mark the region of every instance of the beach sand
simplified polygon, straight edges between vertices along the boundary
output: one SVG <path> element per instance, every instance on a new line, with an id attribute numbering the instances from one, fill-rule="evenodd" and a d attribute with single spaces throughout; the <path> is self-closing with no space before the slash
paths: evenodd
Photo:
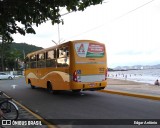
<path id="1" fill-rule="evenodd" d="M 107 81 L 108 83 L 106 84 L 111 85 L 144 85 L 145 84 L 146 86 L 146 83 L 142 83 L 131 81 L 126 80 L 114 79 L 108 78 Z"/>
<path id="2" fill-rule="evenodd" d="M 107 85 L 105 89 L 106 90 L 110 90 L 119 91 L 133 93 L 143 94 L 152 95 L 160 96 L 160 86 L 155 85 L 146 83 L 142 83 L 125 80 L 115 79 L 108 78 L 107 81 Z"/>

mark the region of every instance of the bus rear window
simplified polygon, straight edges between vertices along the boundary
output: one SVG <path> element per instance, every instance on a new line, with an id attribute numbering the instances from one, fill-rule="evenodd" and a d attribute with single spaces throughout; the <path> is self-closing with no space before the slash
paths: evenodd
<path id="1" fill-rule="evenodd" d="M 75 46 L 75 50 L 77 54 L 79 57 L 94 58 L 99 58 L 104 56 L 104 53 L 105 49 L 103 44 L 99 44 L 91 43 L 83 42 L 85 43 L 76 43 Z"/>

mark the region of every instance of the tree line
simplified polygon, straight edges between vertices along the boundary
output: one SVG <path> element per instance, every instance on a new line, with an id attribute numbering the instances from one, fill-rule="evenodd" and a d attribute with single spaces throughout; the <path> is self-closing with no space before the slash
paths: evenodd
<path id="1" fill-rule="evenodd" d="M 66 10 L 66 14 L 71 12 L 82 11 L 83 11 L 88 7 L 92 5 L 102 4 L 103 0 L 0 0 L 0 35 L 2 35 L 4 43 L 5 42 L 11 42 L 13 41 L 12 34 L 21 33 L 19 34 L 24 35 L 28 33 L 34 34 L 36 33 L 32 25 L 36 25 L 37 27 L 41 24 L 46 22 L 46 21 L 50 20 L 53 25 L 56 24 L 64 23 L 62 17 L 65 14 L 61 14 L 61 9 Z"/>
<path id="2" fill-rule="evenodd" d="M 42 49 L 42 47 L 38 47 L 33 45 L 31 45 L 24 43 L 4 43 L 3 46 L 1 42 L 0 47 L 0 52 L 1 50 L 0 59 L 1 59 L 0 64 L 0 71 L 5 71 L 9 70 L 7 71 L 16 70 L 21 70 L 23 68 L 22 65 L 22 64 L 24 61 L 25 56 L 29 53 L 34 51 Z M 3 50 L 3 54 L 2 52 Z"/>
<path id="3" fill-rule="evenodd" d="M 92 5 L 102 4 L 103 0 L 0 0 L 0 61 L 0 70 L 4 70 L 9 67 L 9 70 L 14 68 L 13 67 L 17 68 L 16 67 L 15 59 L 23 58 L 22 52 L 23 48 L 20 53 L 20 51 L 15 51 L 17 50 L 10 51 L 11 49 L 11 42 L 15 41 L 12 37 L 12 34 L 14 34 L 18 33 L 25 36 L 27 33 L 36 34 L 35 29 L 34 31 L 33 25 L 36 25 L 37 27 L 41 24 L 46 22 L 46 21 L 50 20 L 53 25 L 56 24 L 64 23 L 62 16 L 72 12 L 81 11 L 83 11 L 88 7 Z M 65 14 L 61 14 L 62 9 L 67 11 L 66 12 Z"/>

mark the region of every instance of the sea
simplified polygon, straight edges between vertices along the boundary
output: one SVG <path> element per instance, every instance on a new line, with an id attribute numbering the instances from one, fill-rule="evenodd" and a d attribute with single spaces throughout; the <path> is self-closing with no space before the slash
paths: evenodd
<path id="1" fill-rule="evenodd" d="M 154 84 L 154 82 L 158 79 L 160 82 L 160 69 L 144 69 L 142 70 L 135 70 L 119 71 L 108 71 L 108 78 L 119 79 L 133 81 L 143 83 Z"/>

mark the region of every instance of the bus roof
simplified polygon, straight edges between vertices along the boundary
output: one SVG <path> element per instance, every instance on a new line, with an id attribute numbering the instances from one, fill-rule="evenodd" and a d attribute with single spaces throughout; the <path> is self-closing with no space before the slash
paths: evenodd
<path id="1" fill-rule="evenodd" d="M 93 40 L 74 40 L 72 41 L 68 41 L 64 43 L 57 45 L 47 48 L 42 49 L 37 51 L 32 52 L 27 54 L 27 56 L 30 56 L 40 53 L 54 49 L 62 46 L 72 42 L 74 43 L 77 42 L 85 42 L 83 41 L 88 42 L 86 41 L 91 42 L 97 43 L 104 44 Z"/>

